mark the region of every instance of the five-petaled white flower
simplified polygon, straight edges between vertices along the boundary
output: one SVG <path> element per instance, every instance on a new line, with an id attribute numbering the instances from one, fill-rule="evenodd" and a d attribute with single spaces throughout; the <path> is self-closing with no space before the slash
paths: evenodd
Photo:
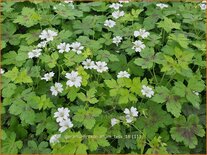
<path id="1" fill-rule="evenodd" d="M 52 144 L 59 143 L 59 139 L 61 136 L 61 134 L 56 134 L 52 136 L 51 137 L 49 141 L 51 145 Z"/>
<path id="2" fill-rule="evenodd" d="M 136 50 L 134 51 L 136 52 L 142 52 L 140 51 L 146 47 L 142 41 L 138 40 L 132 43 L 135 45 L 131 48 Z"/>
<path id="3" fill-rule="evenodd" d="M 85 48 L 80 44 L 82 43 L 76 42 L 75 42 L 71 44 L 72 50 L 73 51 L 77 53 L 77 54 L 81 54 L 83 49 Z"/>
<path id="4" fill-rule="evenodd" d="M 47 81 L 50 81 L 55 74 L 53 73 L 55 72 L 50 72 L 43 75 L 45 76 L 40 79 Z"/>
<path id="5" fill-rule="evenodd" d="M 126 115 L 126 119 L 127 123 L 131 123 L 133 121 L 134 117 L 138 117 L 138 113 L 137 108 L 131 107 L 130 109 L 126 108 L 125 108 L 124 112 Z"/>
<path id="6" fill-rule="evenodd" d="M 113 43 L 117 44 L 115 45 L 118 46 L 118 44 L 122 41 L 122 37 L 118 36 L 117 36 L 113 38 Z"/>
<path id="7" fill-rule="evenodd" d="M 134 36 L 137 37 L 139 36 L 143 38 L 144 40 L 146 38 L 151 34 L 144 29 L 139 29 L 138 31 L 134 31 Z"/>
<path id="8" fill-rule="evenodd" d="M 119 120 L 115 118 L 112 118 L 111 121 L 111 125 L 112 127 L 120 122 L 119 121 Z"/>
<path id="9" fill-rule="evenodd" d="M 58 108 L 58 111 L 54 113 L 54 117 L 56 118 L 56 122 L 62 122 L 63 120 L 67 120 L 68 119 L 70 110 L 68 108 L 60 107 L 62 108 Z"/>
<path id="10" fill-rule="evenodd" d="M 107 64 L 108 63 L 99 61 L 97 62 L 96 63 L 96 64 L 94 68 L 95 70 L 96 68 L 97 72 L 101 72 L 100 73 L 104 72 L 108 70 Z"/>
<path id="11" fill-rule="evenodd" d="M 94 69 L 95 65 L 94 61 L 93 61 L 90 59 L 86 59 L 86 60 L 82 62 L 82 66 L 83 65 L 85 69 Z"/>
<path id="12" fill-rule="evenodd" d="M 68 128 L 72 128 L 73 126 L 73 124 L 69 118 L 65 120 L 64 120 L 58 124 L 62 127 L 59 128 L 59 130 L 61 133 L 68 129 Z"/>
<path id="13" fill-rule="evenodd" d="M 58 35 L 57 32 L 50 30 L 43 30 L 39 36 L 43 41 L 45 39 L 47 41 L 51 41 L 55 38 L 54 37 Z"/>
<path id="14" fill-rule="evenodd" d="M 38 48 L 42 48 L 46 47 L 48 41 L 44 41 L 40 42 L 37 46 Z"/>
<path id="15" fill-rule="evenodd" d="M 36 49 L 32 50 L 32 51 L 28 53 L 28 58 L 32 59 L 33 58 L 38 58 L 41 54 L 42 49 Z"/>
<path id="16" fill-rule="evenodd" d="M 129 78 L 130 76 L 130 74 L 126 71 L 120 71 L 117 76 L 117 78 Z"/>
<path id="17" fill-rule="evenodd" d="M 152 88 L 148 87 L 149 86 L 142 85 L 142 91 L 141 89 L 142 95 L 143 95 L 149 98 L 151 98 L 154 94 L 154 90 L 153 92 Z"/>
<path id="18" fill-rule="evenodd" d="M 56 96 L 59 94 L 57 93 L 62 93 L 63 89 L 62 87 L 64 86 L 60 83 L 58 83 L 56 82 L 54 86 L 51 86 L 50 90 L 52 93 L 52 95 Z"/>
<path id="19" fill-rule="evenodd" d="M 169 6 L 167 4 L 159 3 L 155 5 L 161 9 L 166 8 Z"/>
<path id="20" fill-rule="evenodd" d="M 112 20 L 107 20 L 104 22 L 104 26 L 111 28 L 115 26 L 116 24 L 116 22 Z"/>
<path id="21" fill-rule="evenodd" d="M 123 12 L 125 11 L 121 11 L 117 10 L 119 11 L 114 11 L 112 14 L 113 18 L 117 19 L 124 16 L 125 13 Z"/>
<path id="22" fill-rule="evenodd" d="M 58 50 L 59 48 L 59 53 L 68 52 L 70 51 L 70 44 L 66 44 L 64 41 L 64 43 L 60 43 L 57 47 Z"/>
<path id="23" fill-rule="evenodd" d="M 0 73 L 1 75 L 5 73 L 5 72 L 1 67 Z"/>
<path id="24" fill-rule="evenodd" d="M 122 4 L 118 3 L 112 3 L 109 7 L 109 8 L 113 8 L 113 9 L 117 10 L 123 6 Z"/>
<path id="25" fill-rule="evenodd" d="M 201 1 L 203 2 L 199 4 L 199 5 L 201 9 L 202 10 L 206 10 L 207 6 L 206 8 L 206 1 Z"/>
<path id="26" fill-rule="evenodd" d="M 81 86 L 82 81 L 82 77 L 78 75 L 78 72 L 73 71 L 70 73 L 66 73 L 66 76 L 65 76 L 68 80 L 66 84 L 66 85 L 70 87 L 75 86 L 77 88 Z"/>

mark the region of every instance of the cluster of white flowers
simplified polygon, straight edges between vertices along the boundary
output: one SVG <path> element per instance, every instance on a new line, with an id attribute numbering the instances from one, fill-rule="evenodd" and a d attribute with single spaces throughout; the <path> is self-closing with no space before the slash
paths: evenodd
<path id="1" fill-rule="evenodd" d="M 43 30 L 39 36 L 39 37 L 42 41 L 37 45 L 37 48 L 33 50 L 28 53 L 28 58 L 32 59 L 34 58 L 38 58 L 41 54 L 42 49 L 40 49 L 46 47 L 46 46 L 49 41 L 53 41 L 54 37 L 56 37 L 58 35 L 57 32 L 50 30 Z"/>
<path id="2" fill-rule="evenodd" d="M 50 72 L 43 75 L 45 76 L 40 79 L 42 80 L 49 81 L 54 77 L 55 73 L 54 72 Z"/>
<path id="3" fill-rule="evenodd" d="M 1 75 L 5 73 L 5 72 L 1 67 L 0 73 Z"/>
<path id="4" fill-rule="evenodd" d="M 161 9 L 166 8 L 169 6 L 167 4 L 159 3 L 155 5 Z"/>
<path id="5" fill-rule="evenodd" d="M 68 80 L 66 84 L 66 85 L 70 87 L 75 86 L 77 88 L 81 86 L 82 81 L 82 77 L 78 75 L 78 72 L 73 71 L 70 73 L 66 73 L 66 76 L 65 76 Z"/>
<path id="6" fill-rule="evenodd" d="M 120 42 L 121 44 L 122 38 L 121 36 L 117 36 L 113 38 L 113 43 L 117 44 L 116 45 L 117 47 Z"/>
<path id="7" fill-rule="evenodd" d="M 57 93 L 62 93 L 63 89 L 63 85 L 60 83 L 56 82 L 54 86 L 51 86 L 50 90 L 52 93 L 52 95 L 56 96 L 59 94 Z"/>
<path id="8" fill-rule="evenodd" d="M 82 43 L 76 42 L 72 43 L 71 45 L 67 43 L 63 42 L 64 43 L 59 43 L 61 44 L 57 45 L 57 49 L 59 50 L 59 53 L 69 52 L 71 50 L 74 52 L 78 53 L 76 54 L 81 54 L 83 49 L 85 48 L 80 44 Z M 71 48 L 73 49 L 70 49 Z"/>
<path id="9" fill-rule="evenodd" d="M 95 62 L 90 59 L 86 59 L 86 60 L 82 62 L 82 66 L 83 65 L 85 69 L 95 69 L 96 71 L 101 73 L 104 72 L 108 70 L 107 63 L 106 62 L 102 62 L 102 61 Z"/>
<path id="10" fill-rule="evenodd" d="M 120 71 L 117 76 L 117 78 L 129 78 L 130 76 L 130 74 L 126 71 Z"/>
<path id="11" fill-rule="evenodd" d="M 138 113 L 137 108 L 131 107 L 130 109 L 126 108 L 125 108 L 124 112 L 126 115 L 126 119 L 127 123 L 131 123 L 134 119 L 136 117 L 138 117 Z"/>
<path id="12" fill-rule="evenodd" d="M 60 128 L 59 129 L 59 130 L 61 133 L 68 129 L 68 128 L 72 128 L 73 127 L 73 123 L 71 121 L 69 117 L 70 116 L 69 114 L 70 110 L 67 108 L 61 107 L 63 108 L 58 108 L 58 111 L 54 113 L 54 117 L 56 118 L 56 122 L 59 123 Z"/>
<path id="13" fill-rule="evenodd" d="M 136 116 L 137 117 L 138 117 L 138 113 L 137 108 L 136 108 L 132 106 L 130 109 L 126 108 L 125 107 L 124 114 L 127 116 L 125 116 L 127 124 L 128 123 L 130 123 L 134 121 Z M 115 118 L 112 118 L 111 121 L 111 125 L 112 127 L 120 122 L 121 121 Z"/>
<path id="14" fill-rule="evenodd" d="M 154 95 L 154 90 L 153 92 L 152 88 L 148 87 L 149 86 L 142 85 L 142 90 L 141 91 L 142 95 L 147 97 L 150 98 Z"/>
<path id="15" fill-rule="evenodd" d="M 201 9 L 202 10 L 206 10 L 207 6 L 206 8 L 206 1 L 201 1 L 203 2 L 199 4 L 199 5 Z"/>
<path id="16" fill-rule="evenodd" d="M 41 54 L 42 49 L 36 49 L 32 50 L 32 51 L 28 53 L 28 57 L 31 59 L 34 58 L 38 58 Z"/>
<path id="17" fill-rule="evenodd" d="M 143 48 L 144 49 L 146 47 L 142 41 L 138 40 L 137 39 L 134 43 L 133 41 L 134 46 L 131 48 L 135 50 L 135 52 L 141 52 Z M 139 29 L 138 31 L 134 31 L 134 36 L 137 37 L 141 37 L 143 39 L 147 38 L 150 34 L 149 32 L 148 32 L 144 29 Z"/>

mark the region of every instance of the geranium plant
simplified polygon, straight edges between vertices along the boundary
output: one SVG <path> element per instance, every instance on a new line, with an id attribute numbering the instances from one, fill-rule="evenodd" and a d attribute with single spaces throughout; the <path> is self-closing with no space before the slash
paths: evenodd
<path id="1" fill-rule="evenodd" d="M 117 154 L 176 154 L 205 153 L 206 145 L 205 131 L 206 127 L 205 87 L 206 65 L 205 59 L 206 47 L 206 17 L 205 13 L 206 7 L 206 2 L 146 2 L 142 1 L 138 2 L 125 0 L 111 2 L 95 1 L 97 2 L 49 1 L 8 1 L 1 2 L 2 7 L 1 74 L 1 139 L 2 143 L 1 154 L 42 154 L 93 154 L 97 153 L 102 154 L 112 153 Z"/>

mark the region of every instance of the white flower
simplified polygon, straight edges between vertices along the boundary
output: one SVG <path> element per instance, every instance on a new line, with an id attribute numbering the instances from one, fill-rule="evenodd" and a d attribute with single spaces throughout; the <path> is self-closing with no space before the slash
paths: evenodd
<path id="1" fill-rule="evenodd" d="M 117 44 L 115 45 L 118 46 L 118 44 L 122 41 L 122 37 L 118 36 L 117 36 L 113 38 L 113 43 Z"/>
<path id="2" fill-rule="evenodd" d="M 111 28 L 115 26 L 116 24 L 116 22 L 112 20 L 107 20 L 104 22 L 104 26 Z"/>
<path id="3" fill-rule="evenodd" d="M 32 50 L 32 51 L 28 53 L 28 57 L 31 59 L 35 57 L 38 58 L 41 54 L 42 49 L 36 49 Z"/>
<path id="4" fill-rule="evenodd" d="M 145 48 L 145 46 L 143 42 L 139 40 L 132 43 L 135 45 L 131 48 L 134 49 L 135 49 L 136 52 L 141 52 L 141 50 Z"/>
<path id="5" fill-rule="evenodd" d="M 104 72 L 108 70 L 107 64 L 108 63 L 99 61 L 97 62 L 96 63 L 96 64 L 94 68 L 95 70 L 96 68 L 97 72 L 101 72 L 100 73 Z"/>
<path id="6" fill-rule="evenodd" d="M 56 96 L 59 94 L 57 93 L 62 93 L 63 89 L 62 87 L 64 86 L 60 83 L 57 83 L 56 81 L 55 86 L 51 86 L 50 90 L 52 93 L 52 95 Z"/>
<path id="7" fill-rule="evenodd" d="M 63 120 L 67 120 L 68 119 L 70 110 L 68 108 L 60 107 L 62 108 L 58 108 L 58 111 L 54 113 L 54 117 L 55 117 L 57 122 L 62 122 Z"/>
<path id="8" fill-rule="evenodd" d="M 117 78 L 129 78 L 130 76 L 130 74 L 126 71 L 120 71 L 117 76 Z"/>
<path id="9" fill-rule="evenodd" d="M 56 134 L 52 136 L 51 137 L 49 141 L 51 145 L 52 144 L 59 143 L 59 139 L 61 136 L 61 134 Z"/>
<path id="10" fill-rule="evenodd" d="M 62 127 L 59 128 L 59 130 L 61 133 L 68 129 L 68 128 L 72 128 L 73 126 L 73 124 L 70 119 L 65 119 L 67 120 L 64 120 L 58 124 Z"/>
<path id="11" fill-rule="evenodd" d="M 125 108 L 124 112 L 126 115 L 126 119 L 127 123 L 131 123 L 133 121 L 134 117 L 138 117 L 138 113 L 137 108 L 131 107 L 130 110 L 127 108 Z"/>
<path id="12" fill-rule="evenodd" d="M 1 67 L 0 73 L 1 75 L 5 73 L 5 72 Z"/>
<path id="13" fill-rule="evenodd" d="M 40 42 L 37 46 L 38 48 L 42 48 L 46 47 L 48 41 L 44 41 Z"/>
<path id="14" fill-rule="evenodd" d="M 73 71 L 70 73 L 66 73 L 66 76 L 65 76 L 68 80 L 66 84 L 66 85 L 71 87 L 73 86 L 77 87 L 76 88 L 81 86 L 82 81 L 82 77 L 80 76 L 78 76 L 78 72 Z"/>
<path id="15" fill-rule="evenodd" d="M 193 91 L 194 94 L 198 96 L 199 96 L 199 92 L 195 91 Z"/>
<path id="16" fill-rule="evenodd" d="M 120 122 L 119 121 L 119 120 L 115 118 L 112 118 L 111 121 L 111 125 L 112 127 Z"/>
<path id="17" fill-rule="evenodd" d="M 54 75 L 54 72 L 50 72 L 43 75 L 45 76 L 40 79 L 47 81 L 50 81 Z"/>
<path id="18" fill-rule="evenodd" d="M 117 3 L 112 3 L 109 7 L 109 8 L 113 8 L 113 9 L 117 10 L 124 5 Z"/>
<path id="19" fill-rule="evenodd" d="M 68 52 L 70 51 L 70 44 L 62 43 L 60 43 L 57 47 L 58 50 L 59 48 L 59 53 Z"/>
<path id="20" fill-rule="evenodd" d="M 85 48 L 82 46 L 81 47 L 81 43 L 77 42 L 75 42 L 71 44 L 72 50 L 73 51 L 77 53 L 77 54 L 81 54 L 83 49 Z"/>
<path id="21" fill-rule="evenodd" d="M 119 3 L 129 3 L 130 0 L 119 0 Z"/>
<path id="22" fill-rule="evenodd" d="M 93 61 L 90 59 L 86 59 L 86 60 L 82 62 L 82 66 L 83 65 L 85 69 L 94 69 L 95 65 L 94 61 Z"/>
<path id="23" fill-rule="evenodd" d="M 148 33 L 145 29 L 141 29 L 137 31 L 134 31 L 134 36 L 136 37 L 141 36 L 143 39 L 148 37 L 150 35 L 149 31 Z"/>
<path id="24" fill-rule="evenodd" d="M 58 35 L 57 32 L 50 30 L 43 30 L 39 36 L 42 40 L 46 39 L 46 41 L 51 41 L 55 38 L 54 37 Z"/>
<path id="25" fill-rule="evenodd" d="M 199 4 L 199 5 L 201 9 L 202 10 L 206 10 L 207 6 L 206 8 L 206 1 L 201 1 L 203 2 Z"/>
<path id="26" fill-rule="evenodd" d="M 124 16 L 125 12 L 124 14 L 124 11 L 121 11 L 117 10 L 119 11 L 114 11 L 112 14 L 113 18 L 117 19 L 123 16 Z"/>
<path id="27" fill-rule="evenodd" d="M 154 95 L 154 91 L 152 90 L 153 89 L 147 86 L 143 85 L 142 88 L 141 92 L 143 93 L 141 94 L 149 98 L 150 98 Z"/>
<path id="28" fill-rule="evenodd" d="M 133 105 L 130 109 L 130 110 L 127 108 L 125 108 L 124 113 L 127 115 L 129 115 L 133 117 L 137 117 L 138 115 L 138 113 L 137 108 L 134 108 Z"/>
<path id="29" fill-rule="evenodd" d="M 161 9 L 166 8 L 169 6 L 166 4 L 160 3 L 155 5 Z"/>

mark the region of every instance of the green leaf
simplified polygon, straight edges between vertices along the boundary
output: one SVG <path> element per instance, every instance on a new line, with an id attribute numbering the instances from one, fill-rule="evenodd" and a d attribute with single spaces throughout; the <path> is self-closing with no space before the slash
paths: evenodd
<path id="1" fill-rule="evenodd" d="M 144 69 L 148 68 L 149 69 L 153 67 L 153 63 L 155 58 L 154 54 L 154 50 L 151 48 L 145 48 L 140 54 L 142 58 L 139 58 L 135 59 L 134 63 L 139 66 L 140 66 Z"/>
<path id="2" fill-rule="evenodd" d="M 76 112 L 74 117 L 73 118 L 74 120 L 78 122 L 83 123 L 83 124 L 86 128 L 87 129 L 92 129 L 94 126 L 96 122 L 95 118 L 99 116 L 102 112 L 103 111 L 97 108 L 90 107 L 88 110 L 82 109 L 82 108 L 80 109 Z"/>
<path id="3" fill-rule="evenodd" d="M 159 28 L 163 28 L 165 31 L 169 33 L 169 31 L 170 33 L 172 29 L 180 29 L 180 24 L 178 23 L 173 23 L 172 20 L 166 17 L 164 17 L 164 21 L 161 21 L 157 23 L 157 24 Z"/>
<path id="4" fill-rule="evenodd" d="M 41 18 L 41 16 L 36 12 L 34 8 L 23 7 L 21 14 L 22 15 L 17 16 L 15 20 L 14 19 L 14 23 L 18 23 L 24 26 L 29 27 L 33 26 L 37 24 L 38 24 L 38 23 Z"/>
<path id="5" fill-rule="evenodd" d="M 20 72 L 15 80 L 15 83 L 32 83 L 33 82 L 30 76 L 29 77 L 26 70 L 24 70 Z"/>
<path id="6" fill-rule="evenodd" d="M 188 48 L 188 43 L 189 45 L 190 41 L 184 34 L 177 33 L 173 33 L 175 34 L 170 34 L 168 38 L 170 39 L 168 40 L 172 40 L 179 43 L 180 46 L 184 48 Z"/>
<path id="7" fill-rule="evenodd" d="M 175 119 L 174 124 L 175 122 L 175 126 L 171 128 L 170 133 L 171 133 L 171 137 L 177 142 L 183 142 L 185 145 L 186 146 L 192 149 L 195 148 L 198 143 L 197 137 L 195 136 L 203 137 L 205 135 L 205 131 L 201 125 L 199 123 L 199 118 L 195 115 L 191 114 L 193 115 L 188 116 L 188 117 L 187 121 L 184 116 L 180 116 L 179 118 Z"/>
<path id="8" fill-rule="evenodd" d="M 23 145 L 22 141 L 18 140 L 20 141 L 16 141 L 16 135 L 13 131 L 12 133 L 9 133 L 5 141 L 4 139 L 2 142 L 2 148 L 1 153 L 4 154 L 18 154 L 19 150 L 21 149 Z"/>
<path id="9" fill-rule="evenodd" d="M 47 98 L 46 95 L 42 95 L 39 99 L 38 104 L 39 110 L 43 109 L 44 110 L 48 108 L 49 109 L 55 106 L 54 105 L 51 101 L 50 98 Z"/>

